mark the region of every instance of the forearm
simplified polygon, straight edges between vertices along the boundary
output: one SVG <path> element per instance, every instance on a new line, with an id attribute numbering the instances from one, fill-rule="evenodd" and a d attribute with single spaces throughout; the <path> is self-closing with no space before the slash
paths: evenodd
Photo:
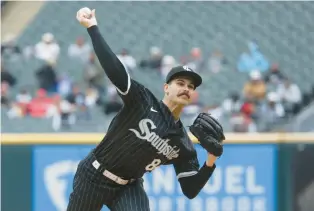
<path id="1" fill-rule="evenodd" d="M 123 92 L 127 90 L 128 86 L 128 77 L 129 77 L 123 65 L 117 57 L 113 52 L 102 36 L 97 25 L 96 25 L 89 27 L 87 30 L 91 38 L 92 44 L 95 52 L 103 69 L 108 77 L 115 86 Z"/>
<path id="2" fill-rule="evenodd" d="M 195 175 L 181 178 L 179 180 L 181 187 L 181 188 L 183 192 L 187 197 L 191 199 L 197 196 L 198 194 L 205 185 L 211 176 L 214 171 L 216 167 L 215 163 L 210 166 L 208 166 L 208 162 L 207 160 L 204 164 Z"/>

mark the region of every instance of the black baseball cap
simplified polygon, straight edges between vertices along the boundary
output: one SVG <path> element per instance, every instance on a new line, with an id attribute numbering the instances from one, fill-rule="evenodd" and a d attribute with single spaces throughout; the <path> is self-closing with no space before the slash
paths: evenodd
<path id="1" fill-rule="evenodd" d="M 180 76 L 186 76 L 192 79 L 193 83 L 195 87 L 195 88 L 201 85 L 202 81 L 202 79 L 200 75 L 195 72 L 190 68 L 187 66 L 176 66 L 171 69 L 166 78 L 166 83 L 168 83 L 172 80 Z"/>

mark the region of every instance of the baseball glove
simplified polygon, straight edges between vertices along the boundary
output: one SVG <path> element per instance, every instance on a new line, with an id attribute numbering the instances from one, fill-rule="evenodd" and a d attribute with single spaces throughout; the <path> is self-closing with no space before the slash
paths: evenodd
<path id="1" fill-rule="evenodd" d="M 194 121 L 190 128 L 191 133 L 197 138 L 203 148 L 207 150 L 208 153 L 212 154 L 217 157 L 221 156 L 223 152 L 223 140 L 225 140 L 225 135 L 224 137 L 223 129 L 219 122 L 207 113 L 200 113 Z"/>

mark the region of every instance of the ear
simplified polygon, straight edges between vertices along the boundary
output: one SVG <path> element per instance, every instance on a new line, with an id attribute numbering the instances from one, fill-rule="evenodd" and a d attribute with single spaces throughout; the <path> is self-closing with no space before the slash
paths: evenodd
<path id="1" fill-rule="evenodd" d="M 167 92 L 168 94 L 169 84 L 165 83 L 164 86 L 164 92 L 167 96 L 168 95 Z"/>
<path id="2" fill-rule="evenodd" d="M 168 84 L 166 83 L 164 83 L 164 91 L 166 92 L 168 88 Z"/>

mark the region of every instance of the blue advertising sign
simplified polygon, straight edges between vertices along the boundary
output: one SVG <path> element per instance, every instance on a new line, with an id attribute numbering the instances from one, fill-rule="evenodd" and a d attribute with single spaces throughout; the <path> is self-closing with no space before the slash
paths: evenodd
<path id="1" fill-rule="evenodd" d="M 156 169 L 150 174 L 144 175 L 144 186 L 150 200 L 151 211 L 242 211 L 276 211 L 276 206 L 275 201 L 276 191 L 275 175 L 276 173 L 276 145 L 226 145 L 223 156 L 217 162 L 217 167 L 212 177 L 197 197 L 191 200 L 185 197 L 182 193 L 173 168 L 172 166 L 163 166 Z M 92 146 L 38 146 L 34 148 L 34 211 L 65 211 L 72 186 L 73 177 L 79 161 L 92 149 Z M 196 145 L 200 165 L 203 165 L 207 157 L 206 152 L 198 145 Z M 109 209 L 105 208 L 101 211 L 106 211 Z"/>

